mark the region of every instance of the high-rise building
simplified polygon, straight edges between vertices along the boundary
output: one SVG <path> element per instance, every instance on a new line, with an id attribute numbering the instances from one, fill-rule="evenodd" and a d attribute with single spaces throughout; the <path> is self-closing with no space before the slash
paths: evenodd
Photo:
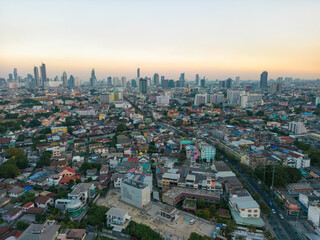
<path id="1" fill-rule="evenodd" d="M 230 78 L 229 77 L 226 81 L 226 87 L 227 89 L 231 89 L 233 86 L 233 80 Z"/>
<path id="2" fill-rule="evenodd" d="M 67 73 L 64 71 L 62 75 L 61 80 L 63 84 L 63 86 L 67 86 L 68 84 Z"/>
<path id="3" fill-rule="evenodd" d="M 274 94 L 281 93 L 283 84 L 282 81 L 276 81 L 278 82 L 273 82 L 271 85 L 271 90 L 270 88 L 271 94 Z"/>
<path id="4" fill-rule="evenodd" d="M 155 73 L 154 76 L 154 85 L 159 86 L 160 82 L 159 78 L 159 74 L 157 73 Z"/>
<path id="5" fill-rule="evenodd" d="M 38 67 L 34 66 L 34 75 L 35 85 L 36 87 L 40 87 L 40 83 L 39 74 Z"/>
<path id="6" fill-rule="evenodd" d="M 96 70 L 92 69 L 90 81 L 90 85 L 91 87 L 95 87 L 97 82 L 97 80 L 95 75 L 95 71 Z"/>
<path id="7" fill-rule="evenodd" d="M 13 74 L 15 82 L 16 80 L 17 82 L 18 78 L 17 68 L 14 68 Z"/>
<path id="8" fill-rule="evenodd" d="M 140 92 L 144 94 L 147 93 L 147 79 L 141 78 L 140 77 L 139 84 L 139 88 Z"/>
<path id="9" fill-rule="evenodd" d="M 11 73 L 9 73 L 9 78 L 8 79 L 10 82 L 13 81 L 13 74 Z"/>
<path id="10" fill-rule="evenodd" d="M 180 77 L 179 79 L 181 83 L 180 84 L 181 87 L 184 87 L 185 85 L 185 73 L 182 73 L 181 72 Z"/>
<path id="11" fill-rule="evenodd" d="M 137 88 L 137 82 L 134 78 L 133 80 L 132 78 L 131 85 L 133 88 Z"/>
<path id="12" fill-rule="evenodd" d="M 205 77 L 204 76 L 202 80 L 201 78 L 200 85 L 200 87 L 204 88 L 206 85 L 205 81 Z"/>
<path id="13" fill-rule="evenodd" d="M 317 97 L 315 103 L 316 105 L 320 104 L 320 97 Z"/>
<path id="14" fill-rule="evenodd" d="M 305 127 L 304 123 L 300 122 L 289 122 L 289 131 L 293 132 L 295 134 L 299 134 L 306 133 L 307 131 L 306 127 Z"/>
<path id="15" fill-rule="evenodd" d="M 126 87 L 126 77 L 121 77 L 121 85 L 122 87 Z"/>
<path id="16" fill-rule="evenodd" d="M 41 80 L 41 86 L 44 88 L 47 81 L 46 67 L 44 63 L 42 63 L 41 67 L 40 65 Z"/>
<path id="17" fill-rule="evenodd" d="M 268 72 L 265 71 L 261 74 L 260 79 L 260 88 L 263 89 L 267 89 L 268 87 Z"/>
<path id="18" fill-rule="evenodd" d="M 194 105 L 206 104 L 207 102 L 207 94 L 196 94 L 194 100 Z"/>
<path id="19" fill-rule="evenodd" d="M 240 78 L 238 75 L 235 79 L 235 87 L 238 87 L 236 88 L 240 87 Z"/>
<path id="20" fill-rule="evenodd" d="M 226 86 L 226 80 L 221 80 L 223 81 L 219 81 L 219 88 L 225 88 Z"/>
<path id="21" fill-rule="evenodd" d="M 110 75 L 107 79 L 107 86 L 112 86 L 112 78 Z"/>
<path id="22" fill-rule="evenodd" d="M 195 79 L 195 84 L 198 85 L 199 85 L 200 79 L 199 74 L 196 74 Z"/>
<path id="23" fill-rule="evenodd" d="M 137 71 L 137 78 L 140 79 L 140 68 L 138 68 Z"/>
<path id="24" fill-rule="evenodd" d="M 75 86 L 75 80 L 73 76 L 74 75 L 70 75 L 70 77 L 68 81 L 68 87 L 70 88 L 74 88 Z"/>
<path id="25" fill-rule="evenodd" d="M 248 95 L 244 94 L 245 95 L 241 95 L 240 100 L 240 107 L 243 108 L 247 108 L 248 102 Z"/>

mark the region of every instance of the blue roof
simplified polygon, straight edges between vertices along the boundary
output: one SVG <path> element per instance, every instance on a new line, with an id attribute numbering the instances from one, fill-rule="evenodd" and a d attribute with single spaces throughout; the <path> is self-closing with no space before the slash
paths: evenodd
<path id="1" fill-rule="evenodd" d="M 38 172 L 32 176 L 29 177 L 29 179 L 34 179 L 39 177 L 44 173 L 42 172 Z"/>
<path id="2" fill-rule="evenodd" d="M 34 189 L 34 187 L 32 186 L 27 186 L 23 188 L 27 191 L 28 191 L 32 189 Z"/>

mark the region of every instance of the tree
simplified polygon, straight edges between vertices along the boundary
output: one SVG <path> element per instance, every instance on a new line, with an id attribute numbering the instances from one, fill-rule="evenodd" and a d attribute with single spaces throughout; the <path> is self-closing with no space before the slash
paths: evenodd
<path id="1" fill-rule="evenodd" d="M 45 166 L 50 166 L 51 161 L 52 153 L 51 151 L 45 151 L 42 156 L 41 156 L 39 161 L 37 163 L 37 167 L 40 168 L 44 167 Z"/>
<path id="2" fill-rule="evenodd" d="M 26 135 L 20 134 L 17 139 L 17 142 L 24 141 L 25 140 L 25 136 Z"/>
<path id="3" fill-rule="evenodd" d="M 122 133 L 123 132 L 127 130 L 127 129 L 126 125 L 122 124 L 119 124 L 117 127 L 117 131 Z"/>
<path id="4" fill-rule="evenodd" d="M 187 239 L 190 240 L 209 240 L 212 238 L 205 236 L 203 236 L 195 232 L 193 232 L 189 235 L 191 236 Z"/>
<path id="5" fill-rule="evenodd" d="M 263 110 L 259 110 L 256 114 L 258 116 L 264 116 L 264 111 Z"/>
<path id="6" fill-rule="evenodd" d="M 139 224 L 133 221 L 130 221 L 128 225 L 126 229 L 125 228 L 125 233 L 129 234 L 137 239 L 146 240 L 152 239 L 153 240 L 163 240 L 163 237 L 158 233 L 154 231 L 148 226 L 143 224 Z"/>
<path id="7" fill-rule="evenodd" d="M 16 227 L 19 231 L 23 231 L 29 227 L 29 223 L 22 221 L 18 221 L 16 225 Z"/>
<path id="8" fill-rule="evenodd" d="M 70 187 L 74 186 L 74 182 L 75 183 L 73 179 L 70 179 L 68 183 L 69 188 Z"/>
<path id="9" fill-rule="evenodd" d="M 246 112 L 248 116 L 253 116 L 253 112 L 249 110 L 246 111 Z"/>
<path id="10" fill-rule="evenodd" d="M 267 215 L 270 215 L 270 210 L 267 204 L 263 202 L 261 202 L 260 204 L 259 202 L 260 208 L 262 212 L 263 213 Z"/>
<path id="11" fill-rule="evenodd" d="M 99 206 L 95 204 L 92 204 L 89 208 L 87 214 L 87 223 L 93 226 L 102 227 L 104 226 L 105 219 L 105 215 L 109 208 L 104 206 Z"/>
<path id="12" fill-rule="evenodd" d="M 198 198 L 197 201 L 197 207 L 200 209 L 204 208 L 205 204 L 204 200 L 200 198 Z"/>

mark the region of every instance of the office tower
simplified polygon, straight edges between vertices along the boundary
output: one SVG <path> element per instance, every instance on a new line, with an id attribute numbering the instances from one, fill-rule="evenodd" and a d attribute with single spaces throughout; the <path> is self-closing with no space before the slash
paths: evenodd
<path id="1" fill-rule="evenodd" d="M 204 88 L 206 86 L 205 77 L 203 77 L 200 81 L 200 87 Z"/>
<path id="2" fill-rule="evenodd" d="M 140 78 L 139 83 L 139 88 L 140 92 L 144 94 L 147 93 L 147 79 Z"/>
<path id="3" fill-rule="evenodd" d="M 91 87 L 95 87 L 97 82 L 97 80 L 95 75 L 95 71 L 96 70 L 92 69 L 90 80 L 90 85 Z"/>
<path id="4" fill-rule="evenodd" d="M 68 87 L 70 88 L 74 88 L 75 86 L 75 80 L 73 76 L 74 75 L 70 75 L 70 77 L 68 81 Z"/>
<path id="5" fill-rule="evenodd" d="M 171 88 L 175 88 L 175 81 L 173 80 L 169 80 L 168 83 L 168 87 Z"/>
<path id="6" fill-rule="evenodd" d="M 161 76 L 161 81 L 165 80 L 165 76 Z"/>
<path id="7" fill-rule="evenodd" d="M 268 82 L 267 84 L 268 80 L 268 72 L 265 71 L 261 74 L 260 79 L 260 88 L 263 89 L 267 89 L 268 87 Z"/>
<path id="8" fill-rule="evenodd" d="M 245 94 L 245 90 L 234 90 L 228 89 L 227 92 L 227 98 L 231 104 L 235 105 L 239 105 L 240 103 L 240 99 L 241 95 L 244 95 Z"/>
<path id="9" fill-rule="evenodd" d="M 63 82 L 63 86 L 65 86 L 65 88 L 68 84 L 67 73 L 64 71 L 62 75 L 61 80 Z"/>
<path id="10" fill-rule="evenodd" d="M 112 78 L 110 75 L 107 79 L 107 86 L 112 86 Z"/>
<path id="11" fill-rule="evenodd" d="M 137 78 L 140 79 L 140 68 L 138 68 L 137 71 Z"/>
<path id="12" fill-rule="evenodd" d="M 235 79 L 235 87 L 238 87 L 236 88 L 240 87 L 240 78 L 238 75 Z"/>
<path id="13" fill-rule="evenodd" d="M 179 81 L 180 79 L 180 86 L 183 87 L 185 86 L 185 73 L 181 73 L 180 76 Z"/>
<path id="14" fill-rule="evenodd" d="M 39 74 L 38 67 L 34 66 L 34 74 L 35 86 L 38 87 L 40 86 Z"/>
<path id="15" fill-rule="evenodd" d="M 133 88 L 137 88 L 137 82 L 134 78 L 133 80 L 132 78 L 131 85 Z"/>
<path id="16" fill-rule="evenodd" d="M 121 87 L 126 87 L 126 77 L 121 77 Z"/>
<path id="17" fill-rule="evenodd" d="M 9 77 L 8 81 L 13 81 L 13 74 L 11 73 L 9 73 Z"/>
<path id="18" fill-rule="evenodd" d="M 159 75 L 160 74 L 156 73 L 154 75 L 154 85 L 159 86 L 160 82 L 159 79 Z"/>
<path id="19" fill-rule="evenodd" d="M 18 78 L 17 68 L 14 68 L 13 74 L 15 82 L 16 80 L 17 82 Z"/>
<path id="20" fill-rule="evenodd" d="M 41 81 L 41 85 L 44 89 L 45 86 L 46 81 L 47 83 L 46 67 L 44 63 L 42 63 L 42 65 L 40 67 Z"/>
<path id="21" fill-rule="evenodd" d="M 282 83 L 283 81 L 283 77 L 278 77 L 277 79 L 277 83 Z"/>
<path id="22" fill-rule="evenodd" d="M 226 81 L 226 87 L 227 89 L 231 89 L 233 86 L 233 80 L 230 78 L 229 77 Z"/>
<path id="23" fill-rule="evenodd" d="M 195 79 L 195 84 L 198 85 L 199 85 L 200 79 L 199 74 L 196 74 Z"/>
<path id="24" fill-rule="evenodd" d="M 319 103 L 320 105 L 320 97 L 317 97 L 315 103 L 316 107 Z"/>
<path id="25" fill-rule="evenodd" d="M 56 78 L 55 76 L 54 81 L 59 81 L 59 78 L 56 74 Z"/>
<path id="26" fill-rule="evenodd" d="M 219 82 L 219 88 L 225 88 L 226 86 L 226 81 L 224 80 L 220 81 Z"/>

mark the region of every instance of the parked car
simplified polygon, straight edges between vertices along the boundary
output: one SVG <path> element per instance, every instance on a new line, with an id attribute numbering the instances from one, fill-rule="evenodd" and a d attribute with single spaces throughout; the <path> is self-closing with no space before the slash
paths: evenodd
<path id="1" fill-rule="evenodd" d="M 283 215 L 280 213 L 279 216 L 281 219 L 284 219 Z"/>
<path id="2" fill-rule="evenodd" d="M 272 213 L 275 214 L 276 214 L 276 211 L 273 209 L 271 209 Z"/>
<path id="3" fill-rule="evenodd" d="M 191 219 L 193 220 L 190 220 L 190 223 L 191 225 L 195 223 L 195 219 Z"/>

